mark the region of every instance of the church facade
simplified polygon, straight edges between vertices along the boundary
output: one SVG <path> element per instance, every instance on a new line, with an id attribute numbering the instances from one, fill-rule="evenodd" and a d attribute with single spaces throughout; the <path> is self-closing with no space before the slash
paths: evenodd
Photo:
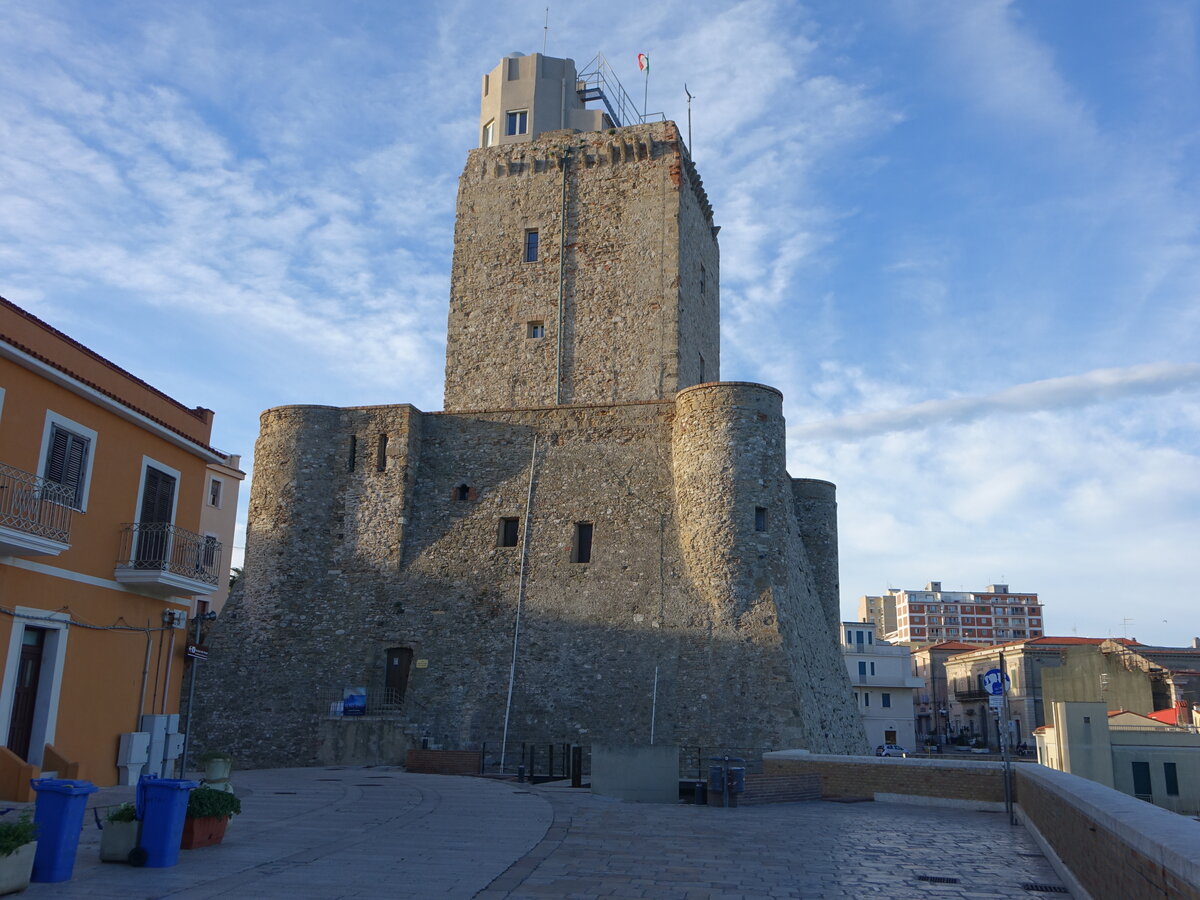
<path id="1" fill-rule="evenodd" d="M 719 380 L 719 251 L 712 209 L 677 128 L 671 121 L 618 126 L 605 116 L 586 120 L 573 61 L 534 55 L 508 57 L 484 79 L 480 147 L 470 152 L 459 186 L 447 340 L 444 411 L 428 413 L 409 405 L 344 408 L 297 406 L 265 411 L 256 452 L 243 583 L 212 628 L 197 701 L 197 745 L 228 750 L 247 766 L 396 761 L 423 739 L 450 749 L 532 742 L 671 743 L 711 747 L 805 747 L 817 752 L 865 753 L 865 738 L 839 651 L 836 501 L 833 484 L 787 474 L 781 393 L 768 386 Z M 366 716 L 346 716 L 349 687 L 366 688 Z"/>

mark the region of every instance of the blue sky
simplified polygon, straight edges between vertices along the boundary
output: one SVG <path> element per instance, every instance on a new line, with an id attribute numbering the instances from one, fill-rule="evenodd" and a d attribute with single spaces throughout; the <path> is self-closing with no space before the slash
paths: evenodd
<path id="1" fill-rule="evenodd" d="M 785 391 L 791 473 L 839 483 L 843 612 L 852 616 L 858 595 L 939 580 L 949 589 L 977 589 L 997 580 L 1043 596 L 1049 632 L 1182 644 L 1200 633 L 1196 588 L 1200 535 L 1200 9 L 1195 2 L 1118 3 L 898 0 L 894 2 L 610 2 L 553 4 L 547 52 L 585 62 L 601 50 L 639 97 L 635 53 L 650 54 L 649 108 L 686 123 L 683 83 L 693 92 L 693 153 L 722 227 L 723 379 L 769 382 Z M 251 461 L 259 411 L 274 405 L 408 403 L 439 410 L 456 180 L 477 134 L 479 77 L 508 52 L 541 50 L 545 3 L 85 2 L 10 0 L 0 7 L 0 292 L 186 403 L 216 409 L 215 443 Z"/>

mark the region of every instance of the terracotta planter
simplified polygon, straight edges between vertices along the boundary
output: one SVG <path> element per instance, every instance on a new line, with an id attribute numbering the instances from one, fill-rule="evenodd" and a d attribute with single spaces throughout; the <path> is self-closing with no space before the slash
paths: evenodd
<path id="1" fill-rule="evenodd" d="M 37 845 L 36 841 L 21 846 L 9 856 L 0 856 L 0 894 L 7 894 L 25 890 L 29 886 Z"/>
<path id="2" fill-rule="evenodd" d="M 223 838 L 228 821 L 228 817 L 211 817 L 201 818 L 185 817 L 180 848 L 186 850 L 195 849 L 220 843 Z"/>
<path id="3" fill-rule="evenodd" d="M 130 853 L 137 845 L 140 822 L 132 822 L 107 822 L 101 832 L 100 855 L 101 861 L 110 862 L 128 862 Z"/>

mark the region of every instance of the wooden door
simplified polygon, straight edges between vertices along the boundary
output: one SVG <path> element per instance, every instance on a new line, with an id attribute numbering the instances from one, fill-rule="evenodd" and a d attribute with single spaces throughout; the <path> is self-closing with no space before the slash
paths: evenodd
<path id="1" fill-rule="evenodd" d="M 28 759 L 34 721 L 46 633 L 44 629 L 25 628 L 17 673 L 9 731 L 8 748 L 23 759 Z"/>

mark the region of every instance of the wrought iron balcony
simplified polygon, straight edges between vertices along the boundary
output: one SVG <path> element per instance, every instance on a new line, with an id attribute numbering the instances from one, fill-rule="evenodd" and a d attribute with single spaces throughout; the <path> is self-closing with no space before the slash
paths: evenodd
<path id="1" fill-rule="evenodd" d="M 222 565 L 223 547 L 219 541 L 167 523 L 134 523 L 123 526 L 121 548 L 114 575 L 119 582 L 159 596 L 192 596 L 212 594 L 216 591 Z"/>
<path id="2" fill-rule="evenodd" d="M 987 701 L 991 695 L 988 691 L 977 688 L 972 688 L 968 690 L 954 690 L 955 698 L 961 702 Z"/>
<path id="3" fill-rule="evenodd" d="M 74 490 L 6 464 L 0 464 L 0 555 L 31 556 L 56 556 L 70 547 L 70 529 L 73 511 Z"/>

